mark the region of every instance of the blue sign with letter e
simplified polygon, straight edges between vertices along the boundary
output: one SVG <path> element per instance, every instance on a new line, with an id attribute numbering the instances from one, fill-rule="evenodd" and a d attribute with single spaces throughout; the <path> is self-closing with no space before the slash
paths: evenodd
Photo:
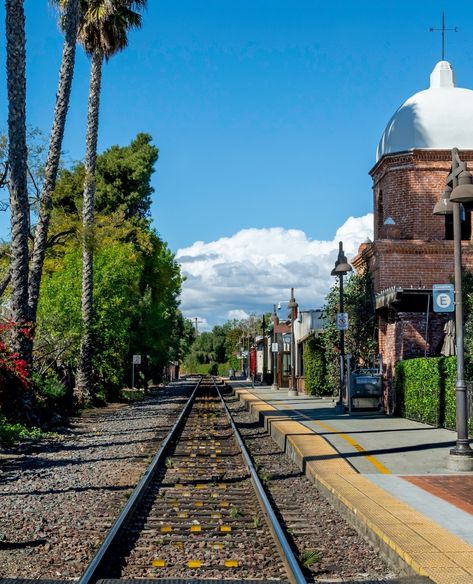
<path id="1" fill-rule="evenodd" d="M 433 284 L 433 308 L 434 312 L 454 312 L 454 288 L 453 284 Z"/>

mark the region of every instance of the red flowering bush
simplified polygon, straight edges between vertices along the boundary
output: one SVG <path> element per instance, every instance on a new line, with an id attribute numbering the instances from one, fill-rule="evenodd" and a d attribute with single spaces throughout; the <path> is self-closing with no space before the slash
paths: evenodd
<path id="1" fill-rule="evenodd" d="M 11 418 L 21 418 L 24 412 L 22 411 L 25 401 L 31 402 L 31 397 L 25 400 L 26 396 L 31 393 L 31 379 L 28 365 L 17 353 L 13 351 L 10 344 L 11 331 L 19 326 L 15 322 L 7 321 L 0 324 L 0 412 Z M 24 325 L 17 331 L 26 337 L 30 335 L 30 328 Z"/>

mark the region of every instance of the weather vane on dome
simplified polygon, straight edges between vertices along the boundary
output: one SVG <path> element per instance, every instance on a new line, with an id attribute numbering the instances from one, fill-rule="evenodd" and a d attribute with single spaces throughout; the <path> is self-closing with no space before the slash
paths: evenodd
<path id="1" fill-rule="evenodd" d="M 442 32 L 442 61 L 446 60 L 445 59 L 444 57 L 445 51 L 445 32 L 447 31 L 458 32 L 458 27 L 450 28 L 445 28 L 445 23 L 444 12 L 442 12 L 442 28 L 432 28 L 434 27 L 429 28 L 429 32 L 440 31 Z"/>

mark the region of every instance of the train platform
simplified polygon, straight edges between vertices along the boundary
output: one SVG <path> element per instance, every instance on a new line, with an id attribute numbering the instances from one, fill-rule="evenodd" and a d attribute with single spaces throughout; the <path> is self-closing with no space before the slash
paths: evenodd
<path id="1" fill-rule="evenodd" d="M 289 398 L 287 389 L 274 390 L 269 386 L 253 386 L 247 382 L 233 381 L 228 383 L 254 416 L 260 419 L 275 440 L 339 510 L 394 561 L 411 573 L 423 576 L 438 584 L 473 584 L 473 473 L 457 473 L 447 469 L 447 456 L 457 437 L 454 432 L 429 426 L 405 419 L 370 413 L 338 414 L 333 399 L 301 395 Z"/>

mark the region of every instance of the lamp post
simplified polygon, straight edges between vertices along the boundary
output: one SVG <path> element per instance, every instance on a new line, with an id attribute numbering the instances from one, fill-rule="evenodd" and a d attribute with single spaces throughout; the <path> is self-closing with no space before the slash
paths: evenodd
<path id="1" fill-rule="evenodd" d="M 332 276 L 337 276 L 339 279 L 339 312 L 344 313 L 344 275 L 353 270 L 346 257 L 343 250 L 343 243 L 339 241 L 339 253 L 334 268 L 331 273 Z M 343 412 L 343 399 L 345 380 L 345 330 L 341 326 L 339 331 L 340 337 L 339 345 L 340 353 L 340 381 L 339 398 L 336 406 Z"/>
<path id="2" fill-rule="evenodd" d="M 288 396 L 292 397 L 296 397 L 298 394 L 296 383 L 295 368 L 295 348 L 294 327 L 294 323 L 297 316 L 297 311 L 298 305 L 295 299 L 294 294 L 294 288 L 291 288 L 291 297 L 288 303 L 288 307 L 291 311 L 291 385 L 288 392 Z"/>
<path id="3" fill-rule="evenodd" d="M 247 381 L 251 381 L 252 380 L 251 375 L 251 365 L 250 356 L 251 338 L 252 338 L 250 333 L 248 333 L 247 337 L 248 341 L 248 345 L 247 362 Z"/>
<path id="4" fill-rule="evenodd" d="M 244 336 L 241 336 L 239 340 L 240 351 L 241 363 L 241 368 L 242 376 L 244 376 Z"/>
<path id="5" fill-rule="evenodd" d="M 455 447 L 450 450 L 450 455 L 446 465 L 452 470 L 458 470 L 469 471 L 473 470 L 473 451 L 470 446 L 468 436 L 468 414 L 466 385 L 464 377 L 464 338 L 463 315 L 462 282 L 462 261 L 460 204 L 473 202 L 473 181 L 471 173 L 467 169 L 466 163 L 460 160 L 458 149 L 454 148 L 452 152 L 452 168 L 447 180 L 447 185 L 441 198 L 435 206 L 433 213 L 437 215 L 446 215 L 453 214 L 454 250 L 455 319 L 457 368 L 456 375 L 456 425 L 457 437 Z"/>
<path id="6" fill-rule="evenodd" d="M 261 380 L 264 385 L 266 385 L 267 369 L 267 354 L 266 331 L 266 321 L 265 316 L 263 313 L 262 320 L 262 325 L 263 347 L 263 352 L 262 375 L 262 380 Z"/>
<path id="7" fill-rule="evenodd" d="M 272 390 L 277 390 L 279 389 L 278 385 L 277 374 L 278 356 L 278 352 L 272 351 L 272 363 L 273 377 Z M 273 308 L 273 313 L 271 317 L 273 324 L 273 343 L 277 343 L 277 338 L 276 325 L 280 322 L 276 310 L 276 306 L 274 303 Z M 273 347 L 270 348 L 273 349 Z"/>

